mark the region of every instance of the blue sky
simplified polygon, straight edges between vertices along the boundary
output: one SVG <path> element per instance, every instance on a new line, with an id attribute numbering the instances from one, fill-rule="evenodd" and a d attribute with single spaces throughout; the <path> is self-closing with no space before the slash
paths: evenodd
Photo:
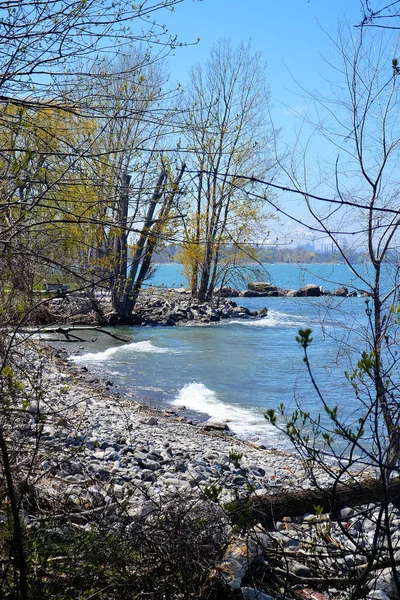
<path id="1" fill-rule="evenodd" d="M 229 37 L 234 45 L 250 39 L 254 51 L 259 51 L 267 64 L 267 82 L 271 88 L 272 114 L 275 126 L 281 129 L 281 139 L 291 144 L 295 138 L 295 132 L 300 126 L 300 121 L 291 114 L 292 109 L 301 111 L 305 102 L 298 84 L 310 91 L 317 90 L 321 93 L 326 85 L 323 76 L 331 76 L 325 60 L 334 57 L 333 48 L 329 36 L 336 37 L 339 25 L 347 21 L 353 25 L 361 21 L 361 0 L 285 0 L 281 2 L 266 0 L 207 0 L 200 1 L 185 0 L 171 13 L 164 13 L 162 19 L 166 23 L 171 34 L 177 34 L 181 41 L 192 42 L 200 38 L 198 45 L 176 49 L 169 62 L 172 78 L 185 86 L 191 66 L 206 61 L 211 48 L 220 38 Z M 279 227 L 273 226 L 274 235 L 291 237 L 296 225 L 284 219 Z M 301 218 L 306 213 L 297 197 L 284 200 L 292 205 L 288 210 Z M 305 231 L 304 240 L 308 237 Z M 302 238 L 302 232 L 297 235 Z"/>
<path id="2" fill-rule="evenodd" d="M 327 33 L 335 38 L 339 22 L 347 20 L 351 23 L 357 23 L 361 19 L 360 0 L 284 0 L 280 2 L 268 0 L 207 0 L 201 1 L 185 0 L 170 14 L 164 13 L 163 20 L 167 25 L 171 34 L 177 34 L 182 41 L 193 41 L 200 37 L 200 42 L 195 46 L 176 49 L 174 57 L 169 60 L 172 76 L 184 85 L 190 66 L 205 61 L 211 48 L 220 38 L 227 37 L 231 38 L 233 45 L 251 39 L 254 51 L 260 51 L 268 66 L 267 72 L 276 114 L 287 114 L 283 105 L 295 106 L 299 101 L 298 90 L 293 78 L 308 89 L 320 88 L 323 83 L 322 77 L 327 68 L 322 56 L 329 58 L 332 54 L 332 49 Z"/>

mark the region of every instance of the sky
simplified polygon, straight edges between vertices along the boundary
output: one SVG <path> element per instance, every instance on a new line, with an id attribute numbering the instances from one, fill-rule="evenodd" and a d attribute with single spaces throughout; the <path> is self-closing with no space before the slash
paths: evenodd
<path id="1" fill-rule="evenodd" d="M 199 43 L 194 46 L 177 49 L 171 64 L 172 72 L 183 85 L 191 65 L 205 61 L 213 45 L 221 38 L 229 37 L 234 45 L 251 39 L 254 50 L 260 51 L 268 66 L 269 81 L 275 103 L 286 103 L 291 89 L 295 88 L 293 76 L 305 87 L 313 87 L 319 84 L 319 72 L 324 72 L 325 64 L 320 55 L 329 57 L 332 52 L 327 34 L 335 37 L 338 24 L 346 20 L 355 24 L 361 20 L 360 0 L 284 0 L 280 2 L 269 0 L 185 0 L 171 13 L 164 13 L 163 18 L 171 34 L 177 34 L 182 42 L 192 42 L 200 38 Z"/>
<path id="2" fill-rule="evenodd" d="M 282 2 L 267 0 L 185 0 L 171 13 L 164 13 L 162 19 L 171 34 L 177 34 L 182 42 L 194 42 L 200 38 L 196 45 L 177 48 L 169 62 L 172 78 L 185 86 L 191 66 L 206 61 L 211 48 L 221 38 L 230 38 L 234 46 L 250 39 L 254 51 L 259 51 L 267 64 L 267 82 L 271 88 L 272 114 L 275 126 L 281 130 L 281 139 L 291 145 L 301 124 L 298 118 L 293 115 L 293 111 L 302 112 L 305 102 L 301 87 L 309 91 L 323 92 L 328 68 L 326 62 L 334 56 L 332 43 L 328 36 L 335 38 L 340 24 L 347 22 L 355 25 L 361 21 L 361 0 L 283 0 Z M 302 228 L 284 219 L 275 233 L 291 237 L 295 228 L 300 229 L 305 241 L 310 236 Z M 290 209 L 300 218 L 306 213 L 296 196 Z M 320 246 L 327 241 L 322 239 Z"/>

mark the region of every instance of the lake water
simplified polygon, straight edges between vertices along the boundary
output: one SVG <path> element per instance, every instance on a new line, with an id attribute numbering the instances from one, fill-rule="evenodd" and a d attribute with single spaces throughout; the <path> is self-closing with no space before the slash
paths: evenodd
<path id="1" fill-rule="evenodd" d="M 161 407 L 185 405 L 189 417 L 202 419 L 210 417 L 217 421 L 228 420 L 229 427 L 241 438 L 262 443 L 269 447 L 290 448 L 288 440 L 265 420 L 264 413 L 267 408 L 276 408 L 281 402 L 294 409 L 298 402 L 303 409 L 318 415 L 321 405 L 307 375 L 301 348 L 295 339 L 299 329 L 308 327 L 313 330 L 313 341 L 310 348 L 310 358 L 317 380 L 329 405 L 339 405 L 341 411 L 351 419 L 357 408 L 351 389 L 343 373 L 349 366 L 350 355 L 364 350 L 367 322 L 365 298 L 290 298 L 245 298 L 236 300 L 252 310 L 267 306 L 269 312 L 267 318 L 251 320 L 233 320 L 205 326 L 161 327 L 122 327 L 115 330 L 130 339 L 125 344 L 99 334 L 97 341 L 80 350 L 81 354 L 75 358 L 78 364 L 86 366 L 97 376 L 114 379 L 123 393 L 133 394 L 134 399 Z M 307 265 L 305 269 L 291 265 L 267 265 L 268 272 L 261 279 L 270 280 L 284 288 L 297 288 L 306 283 L 316 283 L 331 291 L 340 284 L 353 282 L 352 273 L 343 265 Z M 161 265 L 150 284 L 171 286 L 185 283 L 177 265 Z"/>

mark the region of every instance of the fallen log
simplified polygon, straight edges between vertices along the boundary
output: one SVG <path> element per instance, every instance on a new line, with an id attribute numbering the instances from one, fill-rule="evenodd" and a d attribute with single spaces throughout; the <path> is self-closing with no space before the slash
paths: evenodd
<path id="1" fill-rule="evenodd" d="M 354 507 L 369 503 L 380 504 L 384 502 L 392 502 L 398 509 L 400 505 L 400 479 L 396 478 L 391 481 L 387 488 L 382 481 L 372 477 L 357 481 L 352 481 L 346 484 L 340 484 L 327 488 L 318 488 L 307 490 L 282 490 L 272 493 L 267 490 L 262 490 L 252 494 L 245 500 L 230 507 L 235 521 L 242 522 L 245 515 L 247 522 L 250 514 L 253 522 L 258 522 L 269 529 L 276 522 L 286 516 L 294 517 L 301 516 L 305 513 L 314 513 L 317 508 L 324 513 L 331 513 L 333 519 L 338 518 L 341 509 L 346 506 Z"/>
<path id="2" fill-rule="evenodd" d="M 88 341 L 70 332 L 75 331 L 95 331 L 109 336 L 119 341 L 126 342 L 130 341 L 128 337 L 124 336 L 120 336 L 104 329 L 99 326 L 86 326 L 82 325 L 62 326 L 45 326 L 41 328 L 34 327 L 24 328 L 19 331 L 22 333 L 57 333 L 66 337 L 68 341 L 74 341 L 68 338 L 73 338 L 77 341 L 83 342 Z M 53 339 L 48 341 L 54 341 Z"/>

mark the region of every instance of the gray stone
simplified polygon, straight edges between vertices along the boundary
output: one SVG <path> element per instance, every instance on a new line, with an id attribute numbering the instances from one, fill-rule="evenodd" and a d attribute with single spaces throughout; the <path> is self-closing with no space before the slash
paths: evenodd
<path id="1" fill-rule="evenodd" d="M 148 460 L 146 459 L 147 460 L 142 460 L 138 461 L 141 468 L 148 470 L 156 471 L 160 469 L 161 467 L 160 463 L 155 461 Z"/>
<path id="2" fill-rule="evenodd" d="M 310 569 L 305 565 L 301 563 L 297 562 L 293 562 L 291 565 L 290 570 L 293 574 L 299 577 L 309 577 L 310 575 Z"/>
<path id="3" fill-rule="evenodd" d="M 179 488 L 184 487 L 188 487 L 186 486 L 190 485 L 188 481 L 180 480 L 182 479 L 170 478 L 165 478 L 164 480 L 166 485 L 175 487 Z"/>
<path id="4" fill-rule="evenodd" d="M 108 470 L 104 468 L 99 468 L 101 469 L 98 469 L 95 475 L 95 478 L 101 481 L 108 481 L 111 479 L 111 475 L 109 471 Z"/>
<path id="5" fill-rule="evenodd" d="M 380 591 L 385 593 L 389 598 L 398 598 L 396 587 L 393 577 L 392 570 L 389 568 L 387 568 L 382 570 L 374 585 L 374 589 L 370 591 Z"/>
<path id="6" fill-rule="evenodd" d="M 390 600 L 389 596 L 383 591 L 381 590 L 374 590 L 376 591 L 369 592 L 367 596 L 367 599 L 370 600 Z"/>
<path id="7" fill-rule="evenodd" d="M 153 471 L 148 469 L 143 469 L 141 473 L 141 477 L 142 481 L 156 481 L 157 478 Z"/>
<path id="8" fill-rule="evenodd" d="M 253 588 L 246 587 L 242 587 L 241 590 L 242 596 L 244 600 L 274 600 L 272 596 L 266 594 Z"/>
<path id="9" fill-rule="evenodd" d="M 212 421 L 208 421 L 206 422 L 200 424 L 200 425 L 203 429 L 208 430 L 224 431 L 228 431 L 229 429 L 227 423 L 221 422 Z"/>
<path id="10" fill-rule="evenodd" d="M 293 538 L 287 537 L 286 547 L 289 549 L 293 549 L 298 548 L 300 544 L 300 540 Z"/>
<path id="11" fill-rule="evenodd" d="M 337 288 L 336 288 L 333 293 L 334 296 L 343 297 L 349 296 L 348 295 L 348 290 L 345 286 L 341 286 Z"/>
<path id="12" fill-rule="evenodd" d="M 344 560 L 346 564 L 349 568 L 351 568 L 355 566 L 355 560 L 353 555 L 351 554 L 344 556 Z"/>
<path id="13" fill-rule="evenodd" d="M 345 507 L 340 511 L 340 515 L 341 519 L 348 519 L 354 516 L 354 509 L 349 507 Z"/>
<path id="14" fill-rule="evenodd" d="M 321 290 L 320 286 L 313 284 L 308 284 L 303 287 L 297 290 L 294 294 L 294 296 L 301 297 L 303 296 L 308 297 L 317 297 L 321 295 Z"/>
<path id="15" fill-rule="evenodd" d="M 263 293 L 261 292 L 250 290 L 244 290 L 239 293 L 239 297 L 258 297 L 263 295 Z M 240 312 L 239 310 L 238 312 Z"/>
<path id="16" fill-rule="evenodd" d="M 239 291 L 235 288 L 224 286 L 226 287 L 217 288 L 214 290 L 217 295 L 224 298 L 234 297 L 238 297 Z"/>
<path id="17" fill-rule="evenodd" d="M 269 282 L 256 282 L 252 283 L 248 283 L 248 290 L 259 292 L 270 292 L 277 291 L 278 287 L 273 284 Z"/>
<path id="18" fill-rule="evenodd" d="M 120 458 L 120 456 L 118 452 L 113 449 L 113 450 L 109 452 L 106 450 L 104 454 L 104 460 L 111 461 L 118 461 Z"/>
<path id="19" fill-rule="evenodd" d="M 125 494 L 125 490 L 123 486 L 121 485 L 115 484 L 113 489 L 114 495 L 117 498 L 121 499 L 123 498 Z"/>
<path id="20" fill-rule="evenodd" d="M 233 482 L 234 484 L 242 486 L 243 485 L 246 483 L 246 478 L 240 475 L 236 475 L 233 479 Z"/>

